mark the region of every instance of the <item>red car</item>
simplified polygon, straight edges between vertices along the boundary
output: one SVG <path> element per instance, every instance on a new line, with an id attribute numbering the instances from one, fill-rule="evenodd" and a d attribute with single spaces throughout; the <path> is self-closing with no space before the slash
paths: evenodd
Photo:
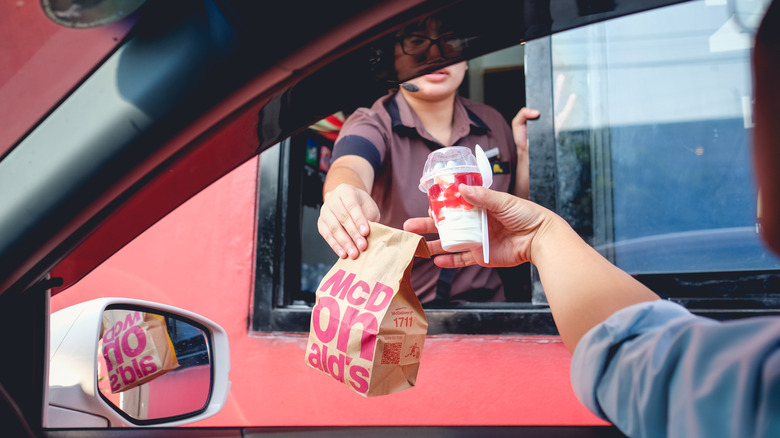
<path id="1" fill-rule="evenodd" d="M 531 199 L 556 211 L 605 256 L 666 297 L 716 319 L 776 313 L 780 262 L 756 242 L 761 213 L 740 216 L 736 211 L 757 211 L 749 148 L 752 124 L 749 55 L 761 2 L 734 0 L 431 1 L 265 2 L 230 0 L 142 2 L 136 1 L 41 0 L 0 5 L 0 285 L 0 325 L 6 334 L 0 376 L 0 426 L 8 436 L 148 436 L 373 435 L 622 436 L 620 432 L 579 405 L 569 385 L 570 356 L 561 343 L 537 276 L 528 265 L 502 271 L 508 301 L 439 303 L 426 306 L 429 328 L 416 388 L 366 400 L 308 368 L 303 361 L 315 287 L 336 257 L 314 230 L 334 137 L 345 116 L 383 95 L 391 87 L 442 65 L 396 71 L 388 62 L 398 28 L 433 13 L 451 16 L 462 31 L 462 53 L 448 62 L 469 60 L 468 78 L 460 94 L 492 105 L 509 119 L 522 106 L 540 109 L 541 117 L 529 123 Z M 685 255 L 665 253 L 656 242 L 694 235 L 698 244 L 725 233 L 737 237 L 719 245 L 685 245 Z M 172 350 L 148 355 L 138 344 L 120 344 L 117 339 L 149 339 L 163 326 Z M 164 367 L 162 359 L 175 357 L 176 364 Z"/>

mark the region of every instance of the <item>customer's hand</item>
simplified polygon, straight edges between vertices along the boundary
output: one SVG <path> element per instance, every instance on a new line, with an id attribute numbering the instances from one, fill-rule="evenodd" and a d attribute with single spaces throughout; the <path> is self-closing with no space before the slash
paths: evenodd
<path id="1" fill-rule="evenodd" d="M 489 264 L 484 263 L 481 246 L 461 253 L 447 253 L 442 249 L 440 240 L 429 242 L 429 249 L 433 255 L 438 255 L 434 260 L 438 266 L 448 268 L 459 267 L 477 264 L 496 267 L 515 266 L 528 261 L 532 261 L 533 252 L 532 247 L 535 238 L 542 233 L 550 222 L 560 219 L 552 212 L 532 202 L 505 193 L 493 191 L 482 187 L 462 184 L 459 188 L 460 193 L 466 201 L 478 207 L 485 208 L 488 212 L 488 224 L 490 245 Z M 432 218 L 414 218 L 405 221 L 404 230 L 420 234 L 437 232 Z"/>

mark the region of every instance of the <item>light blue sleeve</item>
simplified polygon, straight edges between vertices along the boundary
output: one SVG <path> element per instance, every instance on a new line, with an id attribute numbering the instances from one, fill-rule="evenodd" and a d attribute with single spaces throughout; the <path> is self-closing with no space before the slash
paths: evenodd
<path id="1" fill-rule="evenodd" d="M 581 339 L 574 352 L 571 369 L 572 386 L 579 400 L 591 411 L 614 424 L 624 433 L 631 437 L 780 437 L 780 317 L 760 317 L 721 322 L 693 315 L 683 307 L 668 301 L 659 300 L 635 305 L 616 312 L 604 322 L 594 327 Z"/>

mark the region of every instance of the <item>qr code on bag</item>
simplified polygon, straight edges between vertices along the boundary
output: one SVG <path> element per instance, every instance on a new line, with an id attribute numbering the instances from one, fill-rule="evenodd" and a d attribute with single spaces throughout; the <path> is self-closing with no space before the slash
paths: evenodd
<path id="1" fill-rule="evenodd" d="M 381 364 L 400 364 L 400 356 L 402 348 L 402 342 L 396 343 L 388 343 L 384 344 L 384 349 L 382 355 Z"/>

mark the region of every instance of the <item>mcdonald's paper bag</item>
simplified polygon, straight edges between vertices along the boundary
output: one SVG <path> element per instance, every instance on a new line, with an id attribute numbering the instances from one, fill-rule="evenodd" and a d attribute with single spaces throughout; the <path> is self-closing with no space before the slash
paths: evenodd
<path id="1" fill-rule="evenodd" d="M 352 390 L 366 397 L 390 394 L 414 386 L 416 379 L 428 325 L 423 309 L 410 283 L 411 264 L 415 256 L 430 257 L 426 241 L 420 236 L 371 222 L 367 249 L 356 259 L 339 259 L 322 280 L 316 292 L 316 302 L 312 312 L 310 333 L 305 358 L 307 364 L 339 381 Z"/>
<path id="2" fill-rule="evenodd" d="M 179 366 L 175 352 L 163 316 L 139 311 L 112 309 L 103 312 L 102 343 L 101 352 L 106 364 L 110 387 L 112 393 L 122 392 L 152 380 Z"/>

